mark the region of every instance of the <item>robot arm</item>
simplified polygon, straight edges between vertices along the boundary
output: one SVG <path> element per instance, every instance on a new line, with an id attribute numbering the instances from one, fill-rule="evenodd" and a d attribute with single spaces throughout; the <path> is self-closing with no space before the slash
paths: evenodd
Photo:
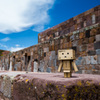
<path id="1" fill-rule="evenodd" d="M 59 64 L 58 72 L 61 72 L 62 65 L 62 61 L 60 61 L 60 66 Z"/>
<path id="2" fill-rule="evenodd" d="M 76 73 L 78 70 L 78 69 L 75 63 L 75 61 L 73 61 L 72 64 L 75 71 Z"/>

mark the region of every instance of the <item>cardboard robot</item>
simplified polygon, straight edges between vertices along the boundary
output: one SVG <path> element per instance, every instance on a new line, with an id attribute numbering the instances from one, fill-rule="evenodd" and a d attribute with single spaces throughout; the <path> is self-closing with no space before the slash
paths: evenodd
<path id="1" fill-rule="evenodd" d="M 73 66 L 76 73 L 78 70 L 74 60 L 75 60 L 75 51 L 72 49 L 68 49 L 70 50 L 58 50 L 58 60 L 60 60 L 59 68 L 58 69 L 58 73 L 59 71 L 60 73 L 63 66 L 64 77 L 66 78 L 70 78 L 72 75 L 72 66 Z"/>

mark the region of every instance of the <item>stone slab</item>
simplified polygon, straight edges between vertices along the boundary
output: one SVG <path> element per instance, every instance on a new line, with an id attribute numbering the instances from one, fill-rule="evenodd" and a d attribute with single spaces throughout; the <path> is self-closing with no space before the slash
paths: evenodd
<path id="1" fill-rule="evenodd" d="M 13 83 L 14 77 L 18 75 L 19 74 L 24 74 L 27 72 L 18 72 L 4 71 L 0 71 L 0 92 L 1 92 L 3 97 L 5 97 L 9 98 L 9 100 L 12 98 Z M 8 99 L 3 99 L 6 100 Z"/>
<path id="2" fill-rule="evenodd" d="M 96 52 L 97 55 L 100 55 L 100 49 L 97 49 Z"/>
<path id="3" fill-rule="evenodd" d="M 100 49 L 100 41 L 95 43 L 94 44 L 94 49 L 97 50 L 95 49 Z"/>
<path id="4" fill-rule="evenodd" d="M 100 64 L 100 54 L 99 56 L 98 54 L 97 59 L 98 64 Z"/>
<path id="5" fill-rule="evenodd" d="M 95 36 L 96 40 L 96 42 L 99 42 L 100 40 L 100 34 Z"/>
<path id="6" fill-rule="evenodd" d="M 63 73 L 49 73 L 51 74 L 45 73 L 27 73 L 29 74 L 19 75 L 15 78 L 15 80 L 13 86 L 13 94 L 14 100 L 60 100 L 66 100 L 68 99 L 73 100 L 79 98 L 84 100 L 85 99 L 91 100 L 93 98 L 100 98 L 100 97 L 98 97 L 100 90 L 99 91 L 100 85 L 100 75 L 84 74 L 74 74 L 73 73 L 72 78 L 64 78 L 64 77 Z M 91 95 L 91 96 L 88 95 L 92 94 Z M 97 92 L 94 92 L 95 91 Z M 75 94 L 77 95 L 74 95 Z"/>
<path id="7" fill-rule="evenodd" d="M 72 77 L 70 78 L 64 78 L 64 77 L 63 73 L 39 73 L 27 72 L 29 73 L 24 72 L 2 71 L 0 71 L 0 76 L 3 76 L 4 79 L 1 79 L 4 81 L 0 81 L 0 84 L 5 81 L 5 82 L 1 87 L 0 85 L 0 89 L 2 96 L 0 95 L 1 100 L 3 98 L 7 98 L 7 100 L 60 100 L 58 99 L 65 100 L 69 100 L 69 99 L 73 100 L 79 98 L 84 100 L 85 99 L 92 100 L 90 99 L 94 98 L 94 100 L 97 98 L 100 98 L 99 96 L 100 90 L 100 75 L 84 74 L 72 74 Z M 14 86 L 13 87 L 13 89 L 12 89 L 10 85 Z M 8 96 L 9 94 L 11 94 L 10 98 L 9 96 Z M 9 82 L 10 82 L 10 84 L 6 84 Z M 5 77 L 9 77 L 10 78 L 5 78 Z M 5 89 L 7 89 L 7 90 L 4 92 Z M 8 95 L 7 95 L 4 94 L 7 93 Z M 12 78 L 12 82 L 11 80 Z M 1 90 L 2 88 L 2 92 Z M 10 90 L 9 92 L 8 90 Z M 91 93 L 91 97 L 90 95 Z M 75 94 L 77 95 L 74 95 Z"/>
<path id="8" fill-rule="evenodd" d="M 91 64 L 97 64 L 97 56 L 91 56 Z"/>

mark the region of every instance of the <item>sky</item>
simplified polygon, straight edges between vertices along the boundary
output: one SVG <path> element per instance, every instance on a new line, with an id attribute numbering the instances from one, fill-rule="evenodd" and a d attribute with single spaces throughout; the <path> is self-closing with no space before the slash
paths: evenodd
<path id="1" fill-rule="evenodd" d="M 0 0 L 0 49 L 12 51 L 13 52 L 22 49 L 26 48 L 33 45 L 38 44 L 38 34 L 49 28 L 61 23 L 69 19 L 86 11 L 98 5 L 100 5 L 100 0 Z"/>

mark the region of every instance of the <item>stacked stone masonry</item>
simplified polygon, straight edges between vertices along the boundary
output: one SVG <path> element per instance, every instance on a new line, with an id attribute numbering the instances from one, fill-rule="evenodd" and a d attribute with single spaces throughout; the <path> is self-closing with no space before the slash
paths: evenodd
<path id="1" fill-rule="evenodd" d="M 32 71 L 47 72 L 57 72 L 58 67 L 59 63 L 57 56 L 58 56 L 58 50 L 61 49 L 74 49 L 76 52 L 76 64 L 79 70 L 78 73 L 95 74 L 100 74 L 100 5 L 87 11 L 62 23 L 47 30 L 43 32 L 38 35 L 38 44 L 13 53 L 5 54 L 4 55 L 0 57 L 0 66 L 1 70 L 5 70 L 22 71 L 29 71 L 34 72 Z"/>

